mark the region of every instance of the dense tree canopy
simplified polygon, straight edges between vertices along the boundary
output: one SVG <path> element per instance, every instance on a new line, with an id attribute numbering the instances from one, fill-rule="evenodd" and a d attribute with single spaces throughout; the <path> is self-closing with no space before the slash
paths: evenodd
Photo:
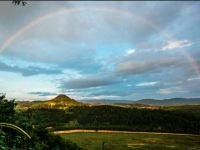
<path id="1" fill-rule="evenodd" d="M 1 94 L 0 97 L 0 122 L 7 122 L 11 123 L 14 122 L 15 108 L 16 104 L 14 100 L 9 101 L 5 98 L 5 94 Z"/>
<path id="2" fill-rule="evenodd" d="M 83 129 L 101 129 L 120 130 L 143 131 L 171 132 L 192 133 L 200 133 L 200 124 L 199 120 L 200 120 L 199 116 L 183 111 L 178 111 L 174 110 L 172 111 L 160 109 L 154 109 L 156 110 L 149 109 L 127 108 L 111 106 L 106 105 L 104 106 L 81 106 L 71 107 L 65 110 L 63 109 L 42 108 L 36 109 L 30 109 L 23 111 L 24 115 L 31 119 L 33 124 L 37 126 L 41 125 L 44 127 L 50 127 L 57 130 L 82 128 Z M 40 120 L 43 120 L 42 124 Z"/>

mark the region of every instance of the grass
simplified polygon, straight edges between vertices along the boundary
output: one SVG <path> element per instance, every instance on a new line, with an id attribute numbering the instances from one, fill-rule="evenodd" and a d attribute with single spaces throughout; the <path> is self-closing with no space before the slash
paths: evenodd
<path id="1" fill-rule="evenodd" d="M 71 134 L 66 134 L 60 135 L 63 137 L 76 143 L 81 146 L 84 150 L 102 150 L 103 144 L 104 143 L 105 150 L 200 150 L 200 136 L 182 135 L 164 135 L 146 134 L 136 133 L 132 134 L 116 133 L 69 133 Z"/>

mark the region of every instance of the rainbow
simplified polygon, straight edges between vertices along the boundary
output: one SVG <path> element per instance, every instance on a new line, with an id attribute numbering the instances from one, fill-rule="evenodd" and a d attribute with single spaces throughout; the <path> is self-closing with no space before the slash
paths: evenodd
<path id="1" fill-rule="evenodd" d="M 27 24 L 23 26 L 6 39 L 0 47 L 0 52 L 4 51 L 4 50 L 11 45 L 13 41 L 14 41 L 23 34 L 41 23 L 47 20 L 66 13 L 71 13 L 85 11 L 89 10 L 102 11 L 121 14 L 127 15 L 132 17 L 136 18 L 142 22 L 150 26 L 154 29 L 158 31 L 159 29 L 157 26 L 142 16 L 134 12 L 135 13 L 130 13 L 130 12 L 119 9 L 107 7 L 93 7 L 89 6 L 91 7 L 85 7 L 67 8 L 63 8 L 59 10 L 46 14 L 35 19 Z M 170 36 L 166 34 L 167 38 L 168 37 Z"/>
<path id="2" fill-rule="evenodd" d="M 31 29 L 43 22 L 49 19 L 62 15 L 66 13 L 71 13 L 85 11 L 89 10 L 100 11 L 104 11 L 110 13 L 122 14 L 127 15 L 131 17 L 136 18 L 140 21 L 148 25 L 153 29 L 158 32 L 162 31 L 160 27 L 155 24 L 143 16 L 140 15 L 135 12 L 131 12 L 124 10 L 116 8 L 110 7 L 95 7 L 89 6 L 91 7 L 78 7 L 66 8 L 62 8 L 56 11 L 40 16 L 36 18 L 32 21 L 28 23 L 20 28 L 15 32 L 12 34 L 1 44 L 0 49 L 0 53 L 4 51 L 19 37 Z M 200 75 L 200 69 L 197 63 L 193 57 L 187 52 L 184 50 L 182 51 L 181 51 L 191 65 L 194 70 L 197 74 L 199 77 Z M 175 40 L 170 34 L 162 32 L 163 36 L 170 40 Z"/>

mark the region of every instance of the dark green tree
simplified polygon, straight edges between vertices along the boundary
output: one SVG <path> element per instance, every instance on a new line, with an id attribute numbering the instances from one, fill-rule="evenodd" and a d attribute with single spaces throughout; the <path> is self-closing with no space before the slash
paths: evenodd
<path id="1" fill-rule="evenodd" d="M 16 105 L 15 100 L 12 100 L 10 101 L 5 98 L 5 94 L 0 94 L 0 122 L 12 123 L 16 120 L 14 120 L 15 112 L 15 107 Z"/>

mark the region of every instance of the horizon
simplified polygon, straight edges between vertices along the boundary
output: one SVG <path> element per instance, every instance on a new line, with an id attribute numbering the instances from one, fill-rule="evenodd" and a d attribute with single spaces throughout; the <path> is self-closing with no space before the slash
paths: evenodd
<path id="1" fill-rule="evenodd" d="M 70 99 L 74 99 L 75 101 L 82 102 L 91 102 L 89 101 L 93 102 L 94 100 L 94 102 L 103 101 L 130 101 L 134 102 L 144 100 L 157 100 L 161 101 L 164 100 L 179 99 L 199 99 L 199 97 L 175 97 L 163 99 L 157 99 L 147 98 L 134 100 L 128 99 L 116 99 L 118 100 L 114 99 L 75 99 L 71 97 L 67 96 L 69 95 L 61 94 L 57 94 L 59 95 L 49 97 L 48 99 L 42 99 L 28 100 L 24 99 L 18 100 L 14 99 L 18 102 L 28 101 L 32 102 L 37 101 L 48 101 L 58 97 L 58 96 L 63 95 L 69 97 Z M 15 98 L 10 98 L 13 99 Z"/>
<path id="2" fill-rule="evenodd" d="M 47 4 L 42 1 L 28 1 L 27 6 L 13 6 L 11 1 L 0 1 L 0 8 L 0 49 L 0 93 L 6 93 L 7 99 L 26 100 L 46 100 L 54 97 L 59 94 L 64 94 L 78 101 L 83 101 L 87 99 L 96 100 L 130 100 L 135 101 L 143 99 L 168 99 L 180 97 L 187 98 L 200 98 L 200 32 L 199 28 L 200 20 L 200 3 L 194 2 L 151 2 L 129 1 L 89 2 L 52 1 Z"/>

